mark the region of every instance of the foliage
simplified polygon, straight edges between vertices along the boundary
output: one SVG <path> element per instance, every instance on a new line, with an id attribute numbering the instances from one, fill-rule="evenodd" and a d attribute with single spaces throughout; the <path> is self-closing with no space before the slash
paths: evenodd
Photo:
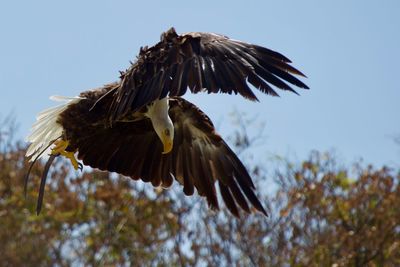
<path id="1" fill-rule="evenodd" d="M 12 140 L 12 127 L 0 130 L 0 241 L 0 266 L 41 266 L 45 265 L 66 266 L 74 265 L 105 266 L 115 265 L 152 266 L 203 266 L 207 265 L 242 266 L 400 266 L 400 176 L 393 170 L 385 167 L 377 169 L 356 164 L 351 168 L 339 168 L 332 157 L 327 154 L 312 153 L 309 159 L 300 164 L 286 163 L 276 170 L 275 181 L 268 181 L 264 166 L 252 166 L 251 170 L 263 203 L 267 204 L 270 216 L 267 218 L 259 214 L 243 215 L 240 219 L 233 218 L 224 207 L 218 212 L 209 210 L 201 198 L 184 196 L 179 185 L 175 185 L 173 190 L 164 190 L 119 176 L 97 171 L 71 173 L 69 165 L 58 161 L 53 167 L 46 187 L 43 211 L 39 216 L 34 213 L 41 172 L 44 164 L 39 163 L 33 169 L 26 200 L 23 195 L 23 178 L 30 164 L 24 158 L 25 146 Z M 266 186 L 273 184 L 276 188 L 274 195 L 266 196 Z M 237 145 L 251 146 L 251 142 L 238 142 Z M 245 141 L 252 138 L 240 137 Z"/>
<path id="2" fill-rule="evenodd" d="M 300 168 L 292 168 L 288 166 L 286 172 L 278 174 L 279 188 L 277 194 L 285 202 L 280 211 L 280 215 L 285 218 L 280 228 L 279 238 L 275 244 L 283 244 L 276 248 L 283 262 L 290 258 L 290 264 L 305 266 L 315 265 L 322 266 L 400 266 L 400 210 L 398 206 L 400 199 L 400 175 L 385 167 L 377 170 L 371 166 L 363 167 L 359 164 L 355 164 L 352 171 L 337 168 L 334 160 L 328 154 L 324 155 L 314 152 L 306 162 L 305 160 Z"/>

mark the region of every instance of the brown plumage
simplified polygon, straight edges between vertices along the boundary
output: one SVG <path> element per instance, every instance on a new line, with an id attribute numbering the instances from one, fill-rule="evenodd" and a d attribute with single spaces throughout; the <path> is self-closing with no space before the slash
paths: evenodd
<path id="1" fill-rule="evenodd" d="M 169 187 L 175 178 L 183 186 L 183 190 L 186 195 L 192 195 L 196 188 L 200 196 L 205 196 L 211 208 L 219 209 L 215 186 L 217 181 L 222 196 L 228 208 L 234 215 L 239 216 L 238 206 L 250 213 L 249 203 L 264 214 L 267 214 L 254 193 L 254 185 L 246 169 L 236 155 L 216 132 L 211 120 L 196 106 L 180 97 L 170 98 L 169 114 L 174 124 L 175 134 L 173 149 L 169 154 L 162 154 L 162 144 L 153 129 L 150 119 L 144 118 L 133 121 L 123 118 L 111 127 L 104 127 L 105 114 L 112 100 L 110 96 L 104 98 L 90 113 L 86 111 L 101 97 L 117 85 L 112 84 L 96 90 L 85 92 L 80 95 L 84 99 L 72 105 L 59 116 L 59 123 L 64 127 L 64 138 L 70 141 L 70 150 L 78 152 L 78 158 L 86 165 L 103 170 L 120 173 L 136 180 L 141 179 L 146 182 L 151 182 L 153 186 Z M 138 119 L 141 112 L 137 112 Z"/>
<path id="2" fill-rule="evenodd" d="M 306 85 L 293 75 L 305 76 L 300 72 L 290 65 L 291 61 L 279 53 L 263 47 L 231 39 L 225 36 L 211 33 L 194 32 L 178 35 L 173 27 L 166 32 L 162 34 L 160 42 L 149 48 L 142 48 L 136 62 L 125 72 L 121 76 L 121 87 L 110 92 L 113 96 L 112 104 L 108 113 L 110 123 L 117 120 L 128 112 L 136 111 L 154 100 L 163 98 L 167 96 L 183 96 L 189 87 L 191 92 L 196 93 L 203 91 L 210 93 L 231 93 L 239 94 L 251 100 L 258 100 L 249 87 L 249 83 L 263 92 L 274 96 L 278 95 L 270 85 L 296 93 L 288 83 L 292 84 L 301 88 L 308 89 Z"/>

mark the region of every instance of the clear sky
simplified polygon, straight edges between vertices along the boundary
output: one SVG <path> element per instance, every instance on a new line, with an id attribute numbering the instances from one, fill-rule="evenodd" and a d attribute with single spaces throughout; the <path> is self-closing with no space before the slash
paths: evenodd
<path id="1" fill-rule="evenodd" d="M 393 165 L 400 161 L 400 146 L 394 144 L 393 137 L 400 134 L 400 86 L 398 81 L 400 74 L 400 1 L 347 1 L 187 1 L 113 1 L 109 0 L 83 1 L 15 1 L 0 2 L 0 115 L 5 116 L 12 110 L 16 115 L 20 125 L 18 134 L 21 138 L 27 134 L 37 112 L 54 104 L 47 98 L 51 95 L 73 96 L 84 90 L 94 88 L 117 79 L 119 70 L 124 70 L 135 57 L 140 46 L 151 45 L 159 40 L 160 33 L 173 25 L 178 32 L 201 31 L 221 33 L 233 38 L 261 45 L 283 53 L 293 61 L 295 66 L 309 76 L 305 81 L 312 89 L 308 91 L 300 91 L 301 97 L 282 91 L 280 99 L 257 93 L 260 103 L 252 103 L 238 96 L 219 95 L 206 95 L 186 96 L 212 117 L 224 137 L 235 131 L 229 114 L 235 109 L 246 112 L 250 118 L 257 117 L 257 123 L 265 123 L 264 135 L 265 139 L 255 152 L 261 161 L 275 154 L 295 156 L 302 160 L 313 149 L 325 151 L 334 149 L 343 161 L 351 161 L 363 157 L 366 162 Z M 254 127 L 249 130 L 254 134 L 258 128 Z"/>

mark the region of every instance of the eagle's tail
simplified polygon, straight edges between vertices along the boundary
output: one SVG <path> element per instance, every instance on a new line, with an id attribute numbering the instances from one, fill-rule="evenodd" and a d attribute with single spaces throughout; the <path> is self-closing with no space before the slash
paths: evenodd
<path id="1" fill-rule="evenodd" d="M 27 136 L 26 141 L 31 143 L 28 148 L 26 155 L 32 161 L 39 157 L 51 153 L 46 153 L 42 150 L 50 150 L 50 144 L 62 136 L 63 129 L 61 124 L 58 123 L 58 119 L 60 114 L 70 105 L 78 102 L 84 98 L 80 97 L 73 97 L 53 96 L 49 99 L 60 102 L 65 102 L 60 105 L 45 110 L 39 113 L 36 118 L 37 121 L 32 125 L 31 134 Z"/>

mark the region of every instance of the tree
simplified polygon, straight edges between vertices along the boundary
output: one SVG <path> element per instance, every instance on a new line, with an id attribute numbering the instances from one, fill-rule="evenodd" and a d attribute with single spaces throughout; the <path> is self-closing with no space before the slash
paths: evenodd
<path id="1" fill-rule="evenodd" d="M 301 167 L 295 168 L 287 166 L 287 172 L 277 174 L 280 187 L 277 195 L 282 197 L 284 204 L 281 209 L 280 215 L 285 218 L 283 222 L 279 227 L 279 233 L 275 244 L 282 244 L 275 249 L 281 259 L 290 259 L 290 263 L 299 265 L 338 266 L 398 266 L 400 262 L 400 210 L 398 206 L 400 199 L 400 176 L 386 166 L 376 170 L 371 166 L 364 167 L 360 164 L 354 164 L 351 172 L 345 169 L 337 168 L 334 159 L 329 156 L 314 152 L 307 161 L 302 162 Z"/>

